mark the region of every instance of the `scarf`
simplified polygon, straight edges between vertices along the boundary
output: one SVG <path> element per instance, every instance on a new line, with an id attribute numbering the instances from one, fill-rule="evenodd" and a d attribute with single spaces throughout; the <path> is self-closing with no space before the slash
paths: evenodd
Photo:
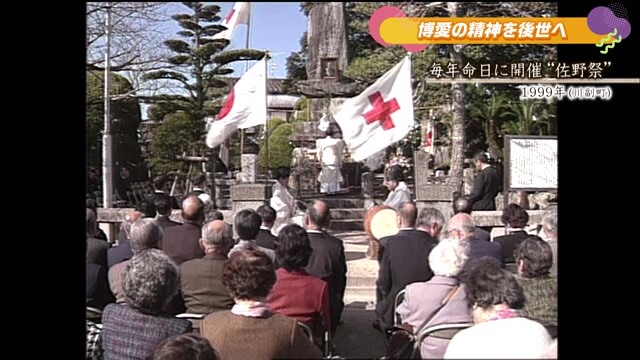
<path id="1" fill-rule="evenodd" d="M 256 302 L 253 304 L 248 306 L 243 304 L 236 304 L 231 308 L 231 313 L 242 316 L 264 318 L 269 317 L 272 313 L 267 303 L 261 302 Z"/>

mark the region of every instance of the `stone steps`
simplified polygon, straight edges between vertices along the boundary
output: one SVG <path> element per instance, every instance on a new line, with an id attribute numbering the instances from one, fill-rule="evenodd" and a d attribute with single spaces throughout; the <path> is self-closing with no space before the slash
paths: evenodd
<path id="1" fill-rule="evenodd" d="M 364 222 L 362 218 L 358 219 L 341 219 L 331 220 L 329 227 L 330 230 L 341 231 L 357 231 L 355 230 L 364 231 Z"/>
<path id="2" fill-rule="evenodd" d="M 362 208 L 330 208 L 331 218 L 332 220 L 351 219 L 359 219 L 363 220 L 365 215 L 365 210 Z"/>

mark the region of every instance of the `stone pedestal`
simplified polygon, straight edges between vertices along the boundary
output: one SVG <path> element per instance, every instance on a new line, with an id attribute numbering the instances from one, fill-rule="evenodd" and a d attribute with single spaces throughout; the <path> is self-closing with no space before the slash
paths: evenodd
<path id="1" fill-rule="evenodd" d="M 446 220 L 448 219 L 453 215 L 452 203 L 453 197 L 454 187 L 446 184 L 416 184 L 415 188 L 416 190 L 416 203 L 418 210 L 428 207 L 435 208 L 442 212 Z"/>
<path id="2" fill-rule="evenodd" d="M 272 184 L 258 183 L 252 184 L 238 184 L 231 187 L 232 212 L 234 216 L 239 211 L 247 208 L 256 209 L 260 206 L 268 203 L 269 199 L 271 196 L 271 188 Z"/>
<path id="3" fill-rule="evenodd" d="M 256 181 L 258 170 L 258 154 L 241 154 L 241 174 L 239 180 L 243 183 L 255 183 Z"/>

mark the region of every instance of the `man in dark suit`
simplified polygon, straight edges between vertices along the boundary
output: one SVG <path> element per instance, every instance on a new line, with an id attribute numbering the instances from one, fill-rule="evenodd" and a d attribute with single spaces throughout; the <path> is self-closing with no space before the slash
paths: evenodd
<path id="1" fill-rule="evenodd" d="M 479 259 L 486 256 L 492 257 L 499 261 L 502 267 L 504 267 L 504 259 L 501 245 L 499 243 L 483 241 L 475 237 L 475 226 L 473 220 L 470 215 L 464 213 L 460 213 L 453 216 L 449 221 L 447 225 L 447 236 L 451 239 L 461 241 L 467 241 L 469 245 L 469 250 L 468 259 L 459 278 L 464 279 L 475 262 Z"/>
<path id="2" fill-rule="evenodd" d="M 477 152 L 473 159 L 477 172 L 471 194 L 469 196 L 469 200 L 472 205 L 472 210 L 496 210 L 495 198 L 499 191 L 499 181 L 496 169 L 489 165 L 487 155 L 483 152 Z"/>
<path id="3" fill-rule="evenodd" d="M 455 199 L 453 205 L 453 211 L 454 215 L 460 213 L 471 214 L 471 205 L 470 200 L 464 197 L 460 197 Z M 482 240 L 490 241 L 491 237 L 489 232 L 479 227 L 475 227 L 475 237 Z"/>
<path id="4" fill-rule="evenodd" d="M 109 303 L 114 302 L 114 298 L 109 288 L 106 268 L 104 266 L 91 263 L 86 263 L 86 306 L 96 308 L 101 310 Z"/>
<path id="5" fill-rule="evenodd" d="M 154 187 L 153 202 L 155 202 L 159 196 L 168 196 L 170 201 L 170 205 L 172 209 L 180 209 L 180 205 L 175 197 L 171 196 L 167 193 L 167 189 L 168 177 L 165 175 L 161 175 L 156 177 L 153 181 Z"/>
<path id="6" fill-rule="evenodd" d="M 133 256 L 133 253 L 130 242 L 130 231 L 132 224 L 142 217 L 144 215 L 142 212 L 134 210 L 127 215 L 124 222 L 122 223 L 119 238 L 118 245 L 108 250 L 107 257 L 108 269 L 115 265 L 129 259 Z"/>
<path id="7" fill-rule="evenodd" d="M 214 220 L 203 227 L 201 242 L 205 250 L 205 256 L 200 259 L 194 259 L 184 262 L 181 266 L 181 283 L 182 291 L 187 313 L 207 314 L 217 311 L 227 310 L 232 308 L 234 301 L 229 292 L 223 284 L 222 280 L 224 267 L 227 262 L 227 255 L 233 244 L 233 239 L 226 230 L 226 224 L 220 220 Z"/>
<path id="8" fill-rule="evenodd" d="M 181 223 L 173 221 L 169 218 L 172 212 L 171 201 L 171 197 L 165 194 L 156 194 L 154 202 L 157 214 L 155 220 L 156 222 L 163 230 L 170 227 L 177 226 L 181 225 Z"/>
<path id="9" fill-rule="evenodd" d="M 278 238 L 271 233 L 271 229 L 272 229 L 275 222 L 276 215 L 276 211 L 271 207 L 267 205 L 263 205 L 258 207 L 256 211 L 261 218 L 262 222 L 259 233 L 256 237 L 256 244 L 262 247 L 270 249 L 275 250 Z"/>
<path id="10" fill-rule="evenodd" d="M 196 196 L 189 196 L 182 202 L 182 212 L 183 224 L 180 226 L 174 226 L 165 229 L 163 237 L 159 247 L 179 266 L 185 261 L 197 258 L 201 258 L 205 255 L 200 243 L 201 231 L 205 216 L 205 207 L 202 201 Z"/>
<path id="11" fill-rule="evenodd" d="M 517 272 L 514 253 L 518 245 L 530 235 L 524 230 L 529 220 L 529 215 L 525 209 L 515 203 L 511 203 L 502 211 L 501 220 L 505 225 L 506 235 L 495 237 L 493 241 L 500 244 L 503 250 L 504 262 L 510 271 Z"/>
<path id="12" fill-rule="evenodd" d="M 376 313 L 382 323 L 374 323 L 374 327 L 387 329 L 393 325 L 394 304 L 397 293 L 410 283 L 427 281 L 434 275 L 428 264 L 428 256 L 432 249 L 437 245 L 438 241 L 425 231 L 420 231 L 415 229 L 417 214 L 416 206 L 411 202 L 405 202 L 400 205 L 397 211 L 399 230 L 397 234 L 388 238 L 380 266 L 377 284 L 382 298 L 376 305 Z"/>
<path id="13" fill-rule="evenodd" d="M 311 248 L 313 249 L 309 262 L 305 269 L 310 274 L 320 278 L 328 282 L 329 286 L 329 297 L 332 333 L 336 330 L 341 318 L 344 306 L 344 296 L 346 285 L 346 260 L 343 241 L 335 237 L 328 234 L 325 229 L 330 223 L 330 210 L 326 202 L 319 200 L 314 200 L 311 205 L 307 209 L 305 220 L 305 225 L 310 241 Z"/>
<path id="14" fill-rule="evenodd" d="M 101 265 L 107 267 L 107 252 L 110 246 L 108 242 L 106 241 L 95 238 L 97 231 L 97 223 L 96 214 L 90 209 L 86 207 L 86 230 L 87 234 L 86 241 L 86 262 Z"/>

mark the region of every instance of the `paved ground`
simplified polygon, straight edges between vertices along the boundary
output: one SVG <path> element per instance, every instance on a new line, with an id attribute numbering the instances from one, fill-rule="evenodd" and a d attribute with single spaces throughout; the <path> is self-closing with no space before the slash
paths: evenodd
<path id="1" fill-rule="evenodd" d="M 345 296 L 345 309 L 343 313 L 343 323 L 338 329 L 334 341 L 338 355 L 348 358 L 375 359 L 383 355 L 386 348 L 383 335 L 372 327 L 371 324 L 375 318 L 374 310 L 375 302 L 375 281 L 377 277 L 378 269 L 378 261 L 366 259 L 368 241 L 365 233 L 360 231 L 352 231 L 350 232 L 333 232 L 333 234 L 344 241 L 347 264 L 347 288 Z"/>

